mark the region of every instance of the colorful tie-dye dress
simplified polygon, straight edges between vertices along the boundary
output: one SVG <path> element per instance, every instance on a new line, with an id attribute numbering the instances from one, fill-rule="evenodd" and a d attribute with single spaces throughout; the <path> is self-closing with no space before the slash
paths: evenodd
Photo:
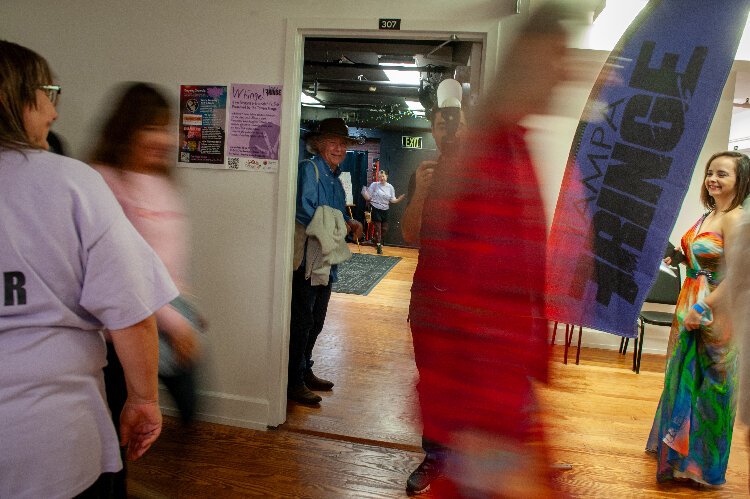
<path id="1" fill-rule="evenodd" d="M 681 243 L 687 266 L 686 277 L 678 301 L 670 335 L 670 346 L 665 377 L 665 383 L 647 446 L 648 451 L 655 452 L 658 460 L 657 477 L 659 482 L 677 478 L 688 478 L 704 484 L 719 485 L 724 483 L 729 454 L 736 408 L 735 388 L 736 384 L 737 351 L 732 341 L 730 327 L 725 315 L 720 311 L 711 326 L 702 325 L 699 330 L 686 331 L 683 321 L 691 306 L 715 289 L 721 278 L 718 272 L 723 261 L 723 240 L 720 234 L 712 232 L 699 232 L 707 213 L 683 237 Z"/>

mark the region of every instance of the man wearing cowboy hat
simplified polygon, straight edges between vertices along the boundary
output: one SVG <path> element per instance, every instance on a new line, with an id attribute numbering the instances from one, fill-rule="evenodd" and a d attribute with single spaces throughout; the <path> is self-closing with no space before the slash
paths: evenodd
<path id="1" fill-rule="evenodd" d="M 295 237 L 295 269 L 293 273 L 287 398 L 303 405 L 316 405 L 323 399 L 312 391 L 330 391 L 334 384 L 330 381 L 319 378 L 312 371 L 312 351 L 316 340 L 323 327 L 333 282 L 337 281 L 337 266 L 332 264 L 327 285 L 314 285 L 313 280 L 306 277 L 305 255 L 297 246 L 306 247 L 307 239 L 303 236 L 301 240 Z M 305 136 L 306 148 L 314 157 L 299 163 L 296 205 L 296 219 L 298 230 L 309 226 L 319 206 L 328 206 L 342 213 L 347 229 L 357 240 L 362 232 L 362 224 L 347 215 L 344 189 L 339 179 L 339 165 L 344 161 L 348 146 L 358 142 L 348 135 L 346 123 L 341 118 L 328 118 L 321 121 L 317 129 Z"/>

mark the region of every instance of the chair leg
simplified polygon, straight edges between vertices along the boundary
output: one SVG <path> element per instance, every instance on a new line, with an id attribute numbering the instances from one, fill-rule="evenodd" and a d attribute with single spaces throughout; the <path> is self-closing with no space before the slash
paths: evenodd
<path id="1" fill-rule="evenodd" d="M 572 327 L 568 327 L 571 325 L 567 324 L 566 323 L 565 337 L 564 360 L 564 364 L 567 364 L 569 345 L 570 347 L 570 342 L 572 338 Z"/>
<path id="2" fill-rule="evenodd" d="M 643 321 L 641 321 L 640 328 L 640 341 L 638 349 L 637 355 L 636 374 L 639 374 L 641 363 L 642 352 L 644 337 L 644 325 Z"/>
<path id="3" fill-rule="evenodd" d="M 623 356 L 624 355 L 626 355 L 628 346 L 629 346 L 629 338 L 625 337 L 624 338 L 624 343 L 622 351 Z"/>
<path id="4" fill-rule="evenodd" d="M 554 345 L 555 343 L 557 329 L 558 325 L 558 321 L 555 321 L 554 324 L 553 332 L 550 345 Z"/>
<path id="5" fill-rule="evenodd" d="M 639 345 L 638 341 L 638 337 L 637 335 L 634 339 L 633 363 L 632 368 L 633 371 L 636 371 L 637 365 L 637 357 L 638 345 Z"/>
<path id="6" fill-rule="evenodd" d="M 577 344 L 576 361 L 576 365 L 579 365 L 580 353 L 581 346 L 582 326 L 579 325 L 578 340 Z M 571 335 L 572 337 L 572 332 Z"/>
<path id="7" fill-rule="evenodd" d="M 621 337 L 621 340 L 620 345 L 618 351 L 618 353 L 622 354 L 623 352 L 624 340 L 625 342 L 625 337 Z"/>

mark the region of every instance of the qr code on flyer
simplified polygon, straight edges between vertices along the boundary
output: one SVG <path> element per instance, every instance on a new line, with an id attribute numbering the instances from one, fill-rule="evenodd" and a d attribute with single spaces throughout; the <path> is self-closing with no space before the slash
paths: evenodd
<path id="1" fill-rule="evenodd" d="M 228 168 L 233 169 L 239 169 L 239 163 L 240 158 L 228 158 L 227 162 Z"/>
<path id="2" fill-rule="evenodd" d="M 190 154 L 186 152 L 181 152 L 180 155 L 180 162 L 186 162 L 186 163 L 190 162 Z"/>

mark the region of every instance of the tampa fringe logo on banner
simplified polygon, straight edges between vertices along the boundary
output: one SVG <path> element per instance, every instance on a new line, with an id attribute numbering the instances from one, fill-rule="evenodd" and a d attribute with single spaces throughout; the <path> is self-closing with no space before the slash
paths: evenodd
<path id="1" fill-rule="evenodd" d="M 622 336 L 635 337 L 637 315 L 653 282 L 728 76 L 747 17 L 749 5 L 746 0 L 725 0 L 718 4 L 704 0 L 651 0 L 619 41 L 595 83 L 582 116 L 571 149 L 551 229 L 548 259 L 547 317 L 552 320 L 580 325 Z"/>

